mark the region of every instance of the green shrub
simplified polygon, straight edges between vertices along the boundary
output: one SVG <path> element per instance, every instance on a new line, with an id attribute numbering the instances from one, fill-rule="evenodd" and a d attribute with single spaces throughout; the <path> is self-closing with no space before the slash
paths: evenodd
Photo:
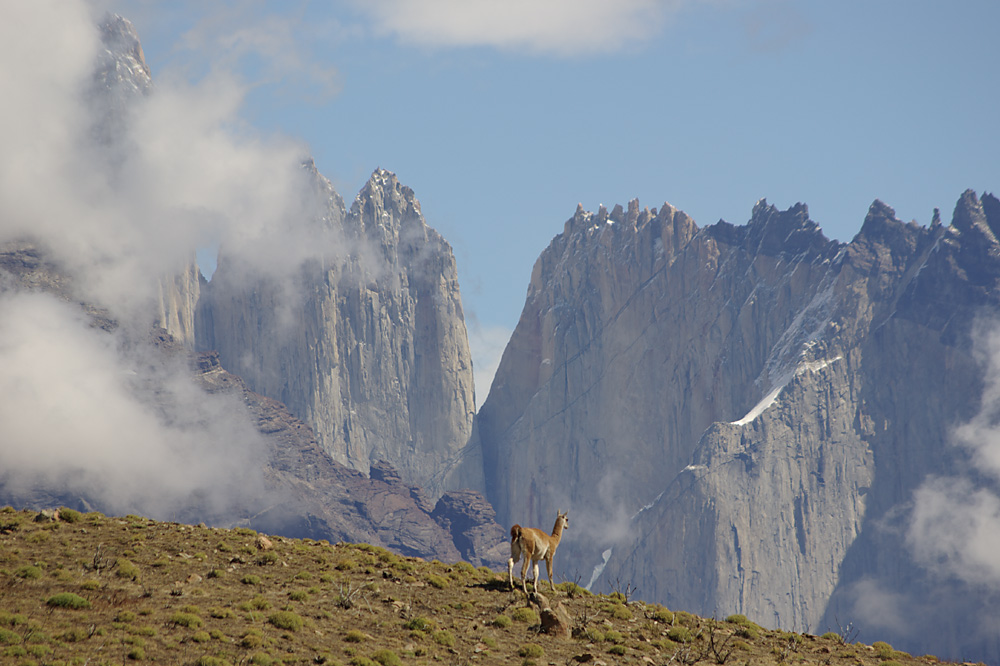
<path id="1" fill-rule="evenodd" d="M 73 593 L 66 592 L 57 594 L 48 598 L 46 602 L 47 606 L 72 609 L 88 609 L 92 606 L 89 601 Z"/>
<path id="2" fill-rule="evenodd" d="M 624 656 L 627 652 L 627 648 L 623 645 L 617 644 L 608 649 L 608 653 L 620 656 Z"/>
<path id="3" fill-rule="evenodd" d="M 829 640 L 839 643 L 843 644 L 844 642 L 843 638 L 839 634 L 835 632 L 825 632 L 821 637 L 822 639 Z"/>
<path id="4" fill-rule="evenodd" d="M 197 643 L 204 643 L 210 641 L 211 637 L 209 633 L 205 631 L 199 631 L 192 635 L 191 639 Z"/>
<path id="5" fill-rule="evenodd" d="M 260 577 L 252 574 L 248 574 L 241 578 L 241 583 L 248 585 L 260 585 L 262 581 Z"/>
<path id="6" fill-rule="evenodd" d="M 588 627 L 579 632 L 578 637 L 593 643 L 599 643 L 605 641 L 605 634 L 596 628 Z"/>
<path id="7" fill-rule="evenodd" d="M 518 651 L 518 655 L 524 658 L 541 658 L 544 654 L 544 649 L 540 645 L 533 643 L 528 643 L 520 647 Z"/>
<path id="8" fill-rule="evenodd" d="M 123 578 L 127 580 L 136 580 L 139 576 L 139 568 L 127 560 L 123 557 L 119 557 L 116 563 L 118 569 L 114 574 L 120 578 Z"/>
<path id="9" fill-rule="evenodd" d="M 357 565 L 354 561 L 350 559 L 342 560 L 335 565 L 335 569 L 342 571 L 347 571 L 352 569 Z"/>
<path id="10" fill-rule="evenodd" d="M 683 611 L 676 611 L 674 614 L 674 618 L 677 623 L 687 626 L 693 625 L 696 621 L 696 618 L 690 613 Z"/>
<path id="11" fill-rule="evenodd" d="M 115 617 L 115 622 L 129 623 L 133 622 L 136 618 L 136 614 L 134 612 L 126 610 L 120 610 Z"/>
<path id="12" fill-rule="evenodd" d="M 415 617 L 408 621 L 404 626 L 405 629 L 426 632 L 432 631 L 436 628 L 436 624 L 433 621 L 423 617 Z"/>
<path id="13" fill-rule="evenodd" d="M 290 600 L 295 601 L 306 601 L 309 597 L 308 591 L 302 590 L 295 590 L 291 592 L 290 591 L 289 596 Z"/>
<path id="14" fill-rule="evenodd" d="M 373 660 L 363 656 L 354 656 L 350 661 L 351 666 L 379 666 L 377 662 L 373 661 Z"/>
<path id="15" fill-rule="evenodd" d="M 872 644 L 872 646 L 875 652 L 876 656 L 883 660 L 888 660 L 893 658 L 895 654 L 895 651 L 889 643 L 882 641 L 878 641 Z"/>
<path id="16" fill-rule="evenodd" d="M 362 631 L 354 629 L 347 632 L 344 637 L 344 641 L 352 643 L 360 643 L 364 641 L 366 637 Z"/>
<path id="17" fill-rule="evenodd" d="M 128 651 L 127 655 L 128 659 L 137 661 L 144 660 L 146 656 L 144 648 L 140 646 L 134 646 Z"/>
<path id="18" fill-rule="evenodd" d="M 250 663 L 256 666 L 273 666 L 274 662 L 273 658 L 265 653 L 256 653 L 250 658 Z"/>
<path id="19" fill-rule="evenodd" d="M 658 607 L 653 614 L 652 618 L 657 621 L 666 624 L 672 624 L 674 620 L 674 613 L 663 607 Z"/>
<path id="20" fill-rule="evenodd" d="M 759 632 L 757 626 L 752 623 L 738 626 L 735 632 L 736 635 L 745 638 L 755 640 L 759 638 Z"/>
<path id="21" fill-rule="evenodd" d="M 573 598 L 577 596 L 588 596 L 592 594 L 590 591 L 574 582 L 569 581 L 557 585 L 556 587 L 566 593 L 569 597 Z"/>
<path id="22" fill-rule="evenodd" d="M 15 645 L 7 648 L 4 652 L 4 656 L 17 657 L 22 657 L 27 655 L 27 650 L 23 647 L 19 645 Z"/>
<path id="23" fill-rule="evenodd" d="M 42 644 L 37 644 L 27 647 L 27 651 L 31 656 L 43 659 L 52 653 L 52 649 L 50 646 Z"/>
<path id="24" fill-rule="evenodd" d="M 89 631 L 83 627 L 72 627 L 58 637 L 58 640 L 68 643 L 82 642 L 90 637 Z"/>
<path id="25" fill-rule="evenodd" d="M 612 617 L 616 619 L 621 620 L 627 621 L 632 619 L 633 615 L 631 611 L 627 607 L 623 606 L 616 606 L 611 613 Z"/>
<path id="26" fill-rule="evenodd" d="M 516 621 L 531 624 L 536 624 L 540 622 L 539 616 L 534 609 L 527 607 L 522 607 L 514 610 L 511 614 L 511 618 Z"/>
<path id="27" fill-rule="evenodd" d="M 90 591 L 98 589 L 101 585 L 100 581 L 93 579 L 88 579 L 83 581 L 80 585 L 81 590 Z"/>
<path id="28" fill-rule="evenodd" d="M 231 663 L 219 657 L 207 655 L 204 655 L 195 662 L 195 666 L 232 666 Z"/>
<path id="29" fill-rule="evenodd" d="M 604 640 L 615 644 L 619 644 L 624 643 L 625 639 L 622 633 L 616 630 L 610 629 L 604 633 Z"/>
<path id="30" fill-rule="evenodd" d="M 291 611 L 278 611 L 270 616 L 268 620 L 272 625 L 280 629 L 291 631 L 298 631 L 303 627 L 304 621 L 299 615 Z"/>
<path id="31" fill-rule="evenodd" d="M 433 639 L 438 644 L 448 647 L 454 647 L 456 640 L 453 634 L 447 630 L 442 630 L 434 632 Z"/>
<path id="32" fill-rule="evenodd" d="M 270 602 L 262 595 L 257 595 L 247 603 L 246 601 L 247 610 L 267 610 L 271 608 Z"/>
<path id="33" fill-rule="evenodd" d="M 745 615 L 741 614 L 734 614 L 726 617 L 726 622 L 742 625 L 746 625 L 749 621 Z"/>
<path id="34" fill-rule="evenodd" d="M 679 626 L 670 628 L 667 633 L 667 637 L 674 642 L 683 643 L 691 643 L 692 637 L 690 630 L 685 627 Z"/>
<path id="35" fill-rule="evenodd" d="M 228 608 L 212 608 L 209 613 L 212 618 L 221 619 L 227 619 L 233 616 L 234 612 Z"/>
<path id="36" fill-rule="evenodd" d="M 372 655 L 372 659 L 383 666 L 402 666 L 402 661 L 398 655 L 394 651 L 387 649 L 382 649 Z"/>
<path id="37" fill-rule="evenodd" d="M 81 512 L 69 508 L 63 507 L 59 509 L 59 519 L 64 522 L 71 523 L 75 523 L 80 521 L 82 517 Z"/>
<path id="38" fill-rule="evenodd" d="M 512 619 L 509 616 L 501 614 L 496 617 L 492 622 L 493 626 L 500 628 L 506 628 L 510 627 L 513 623 Z"/>
<path id="39" fill-rule="evenodd" d="M 31 579 L 38 579 L 42 577 L 43 573 L 41 568 L 37 566 L 30 565 L 26 566 L 23 566 L 14 571 L 15 576 L 26 580 Z"/>
<path id="40" fill-rule="evenodd" d="M 279 556 L 275 552 L 271 551 L 267 551 L 259 556 L 256 563 L 260 566 L 265 566 L 272 565 L 276 564 L 279 560 Z"/>
<path id="41" fill-rule="evenodd" d="M 260 647 L 263 645 L 264 639 L 263 635 L 259 630 L 253 629 L 244 634 L 241 639 L 240 644 L 243 647 L 249 649 L 255 649 Z"/>
<path id="42" fill-rule="evenodd" d="M 175 625 L 190 628 L 199 628 L 202 624 L 202 619 L 195 614 L 187 612 L 178 611 L 173 614 L 170 619 L 170 622 Z"/>
<path id="43" fill-rule="evenodd" d="M 448 588 L 449 584 L 447 580 L 439 576 L 431 575 L 427 577 L 428 584 L 438 589 L 443 589 Z"/>
<path id="44" fill-rule="evenodd" d="M 8 629 L 0 629 L 0 644 L 13 645 L 21 643 L 21 635 L 18 633 Z"/>

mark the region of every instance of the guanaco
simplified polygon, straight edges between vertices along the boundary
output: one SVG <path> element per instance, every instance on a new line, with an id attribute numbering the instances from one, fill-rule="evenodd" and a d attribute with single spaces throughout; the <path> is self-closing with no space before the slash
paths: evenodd
<path id="1" fill-rule="evenodd" d="M 559 511 L 550 536 L 541 530 L 534 528 L 524 528 L 517 524 L 511 527 L 511 555 L 508 561 L 508 569 L 510 589 L 514 589 L 513 570 L 514 564 L 519 561 L 523 554 L 524 560 L 521 570 L 522 588 L 527 595 L 527 581 L 526 576 L 529 565 L 533 564 L 533 585 L 537 591 L 539 576 L 539 561 L 544 558 L 551 590 L 555 591 L 553 580 L 553 557 L 561 539 L 562 533 L 568 526 L 568 518 L 566 513 Z"/>

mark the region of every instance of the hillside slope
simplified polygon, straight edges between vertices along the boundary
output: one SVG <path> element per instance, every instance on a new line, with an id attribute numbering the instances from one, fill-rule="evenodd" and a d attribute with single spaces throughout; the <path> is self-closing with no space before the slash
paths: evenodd
<path id="1" fill-rule="evenodd" d="M 625 595 L 593 596 L 568 583 L 535 604 L 493 572 L 461 562 L 426 561 L 400 556 L 370 545 L 268 537 L 247 529 L 226 530 L 155 522 L 133 515 L 117 518 L 62 510 L 57 516 L 0 509 L 0 652 L 6 660 L 82 663 L 152 662 L 202 665 L 303 663 L 393 666 L 402 663 L 543 664 L 785 663 L 872 666 L 889 662 L 908 665 L 937 663 L 935 658 L 914 658 L 885 644 L 845 644 L 836 633 L 823 637 L 764 630 L 738 616 L 715 621 L 628 599 Z M 542 629 L 540 606 L 557 609 L 563 633 Z"/>

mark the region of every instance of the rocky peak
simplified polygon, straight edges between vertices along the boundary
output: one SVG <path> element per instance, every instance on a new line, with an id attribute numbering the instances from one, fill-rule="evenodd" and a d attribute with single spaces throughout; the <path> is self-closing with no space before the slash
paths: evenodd
<path id="1" fill-rule="evenodd" d="M 982 208 L 987 220 L 988 225 L 996 237 L 1000 238 L 1000 199 L 989 193 L 984 193 L 980 201 Z"/>
<path id="2" fill-rule="evenodd" d="M 402 222 L 415 219 L 422 219 L 420 207 L 412 189 L 401 184 L 395 174 L 384 169 L 376 168 L 357 196 L 351 208 L 352 216 L 372 221 L 377 224 L 384 224 L 391 220 Z"/>
<path id="3" fill-rule="evenodd" d="M 1000 255 L 1000 245 L 994 232 L 994 226 L 1000 226 L 1000 220 L 993 219 L 993 225 L 987 215 L 986 210 L 974 191 L 970 189 L 965 191 L 956 204 L 953 215 L 952 226 L 964 236 L 968 236 L 971 240 L 971 245 L 978 248 L 982 252 L 995 256 Z M 992 213 L 996 210 L 996 199 L 990 196 L 991 200 L 989 204 Z"/>
<path id="4" fill-rule="evenodd" d="M 131 22 L 117 14 L 108 14 L 100 26 L 102 42 L 105 48 L 100 54 L 94 78 L 98 88 L 103 90 L 106 100 L 122 104 L 127 96 L 137 93 L 146 93 L 152 88 L 152 82 L 150 70 L 145 60 L 138 34 Z"/>

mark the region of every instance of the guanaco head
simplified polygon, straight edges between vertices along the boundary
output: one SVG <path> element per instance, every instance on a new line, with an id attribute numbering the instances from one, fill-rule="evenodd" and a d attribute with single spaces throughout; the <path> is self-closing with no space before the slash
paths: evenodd
<path id="1" fill-rule="evenodd" d="M 560 524 L 562 529 L 568 528 L 569 523 L 568 518 L 568 514 L 558 510 L 557 513 L 557 524 Z"/>

